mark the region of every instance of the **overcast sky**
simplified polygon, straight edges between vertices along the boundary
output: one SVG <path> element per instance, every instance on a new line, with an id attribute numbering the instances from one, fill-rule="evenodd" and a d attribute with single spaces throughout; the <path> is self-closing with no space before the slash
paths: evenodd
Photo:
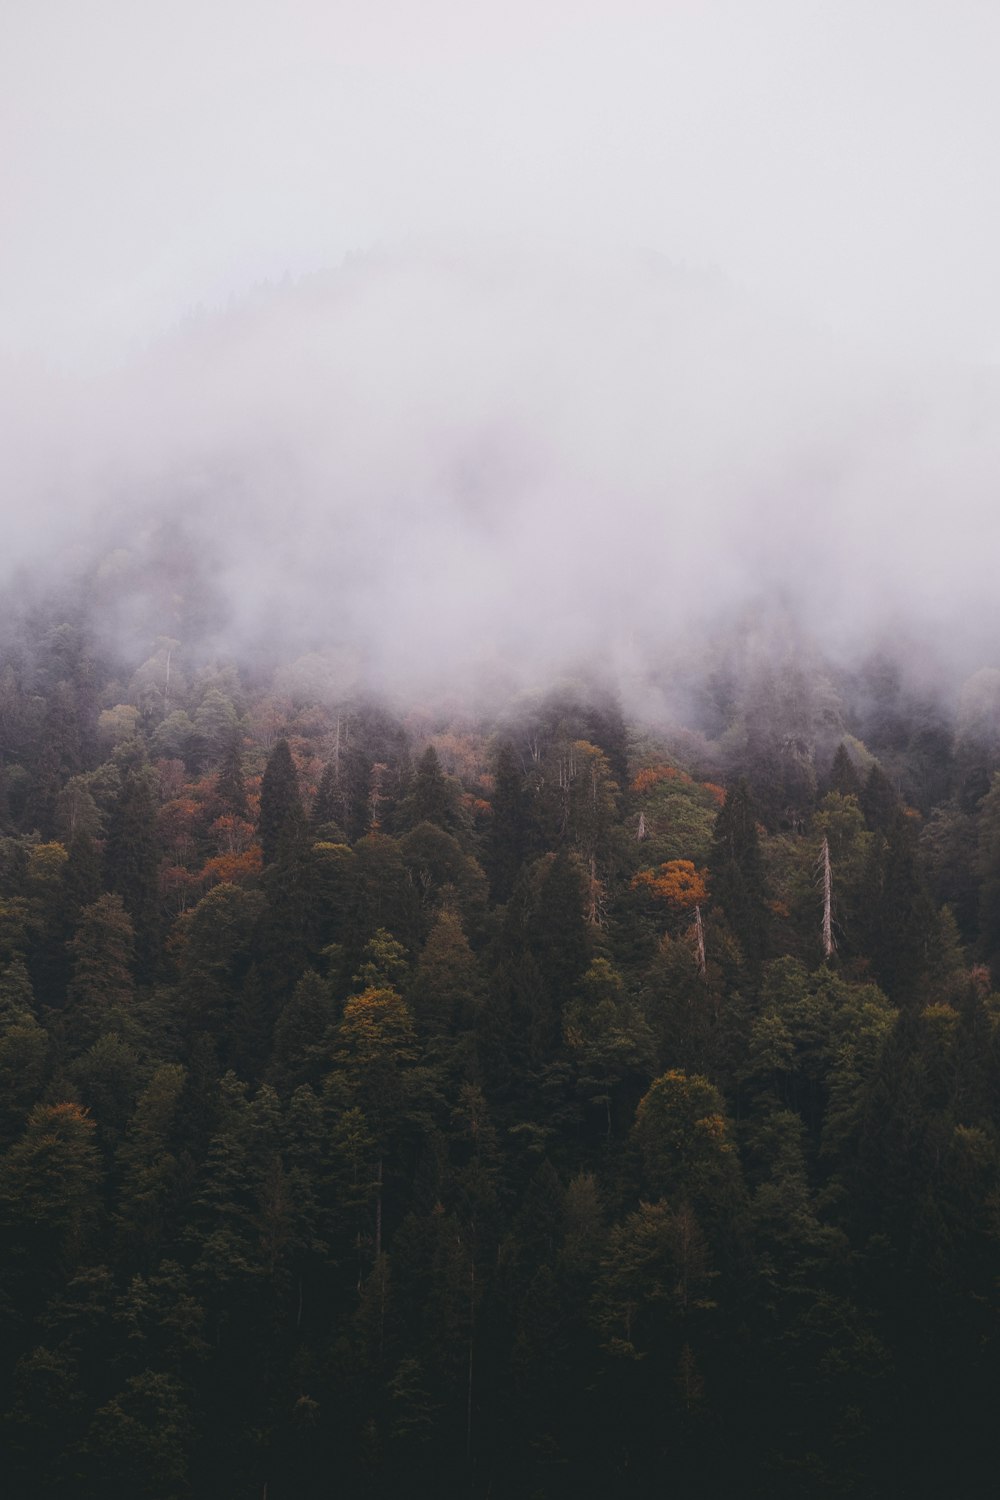
<path id="1" fill-rule="evenodd" d="M 858 340 L 993 361 L 1000 351 L 1000 175 L 994 158 L 1000 131 L 1000 7 L 992 0 L 515 0 L 487 5 L 451 0 L 4 0 L 0 30 L 0 337 L 6 350 L 85 368 L 142 342 L 198 304 L 214 306 L 261 280 L 335 264 L 348 252 L 425 236 L 651 248 L 687 264 L 716 266 L 762 296 Z"/>
<path id="2" fill-rule="evenodd" d="M 488 7 L 465 0 L 3 0 L 0 15 L 0 423 L 6 566 L 72 551 L 87 534 L 102 551 L 138 546 L 146 517 L 166 514 L 196 529 L 243 643 L 273 632 L 358 649 L 399 680 L 497 657 L 554 665 L 608 643 L 623 661 L 638 640 L 652 660 L 717 614 L 790 599 L 824 635 L 865 649 L 895 624 L 964 664 L 1000 663 L 996 559 L 1000 552 L 1000 5 L 994 0 L 514 0 Z"/>

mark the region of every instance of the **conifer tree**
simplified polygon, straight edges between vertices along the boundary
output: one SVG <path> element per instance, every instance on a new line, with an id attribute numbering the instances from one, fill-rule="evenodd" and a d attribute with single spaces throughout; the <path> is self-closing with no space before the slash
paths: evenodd
<path id="1" fill-rule="evenodd" d="M 340 793 L 338 783 L 337 768 L 332 760 L 325 765 L 310 816 L 310 828 L 314 837 L 328 837 L 330 830 L 336 830 L 339 834 Z"/>
<path id="2" fill-rule="evenodd" d="M 418 1028 L 427 1035 L 444 1036 L 470 1031 L 475 1024 L 476 1013 L 481 997 L 481 987 L 476 961 L 457 914 L 449 909 L 439 912 L 419 958 L 410 994 L 411 1005 Z"/>
<path id="3" fill-rule="evenodd" d="M 577 862 L 571 858 L 566 847 L 562 846 L 551 862 L 540 889 L 537 908 L 529 927 L 532 951 L 553 1003 L 558 1010 L 570 999 L 589 962 L 589 946 L 584 914 L 585 899 L 583 878 Z"/>
<path id="4" fill-rule="evenodd" d="M 487 865 L 492 897 L 499 903 L 504 903 L 509 899 L 526 852 L 527 821 L 522 777 L 512 744 L 506 740 L 501 746 L 497 757 Z"/>
<path id="5" fill-rule="evenodd" d="M 304 817 L 299 790 L 298 778 L 287 739 L 282 739 L 277 743 L 268 760 L 261 782 L 260 813 L 258 827 L 264 865 L 272 865 L 282 851 L 287 853 L 299 843 L 304 832 Z"/>
<path id="6" fill-rule="evenodd" d="M 454 790 L 443 773 L 437 752 L 433 745 L 429 745 L 420 758 L 409 793 L 398 807 L 396 822 L 401 829 L 413 828 L 424 822 L 432 823 L 448 832 L 456 832 L 460 823 Z"/>
<path id="7" fill-rule="evenodd" d="M 334 1022 L 335 1010 L 329 984 L 312 970 L 307 970 L 298 983 L 291 999 L 281 1012 L 275 1025 L 268 1078 L 285 1098 L 302 1084 L 318 1080 L 324 1057 L 323 1044 L 328 1029 Z"/>
<path id="8" fill-rule="evenodd" d="M 755 812 L 746 779 L 741 777 L 730 787 L 716 820 L 709 863 L 712 898 L 724 911 L 743 952 L 744 960 L 751 975 L 758 972 L 764 955 L 766 942 L 763 868 Z"/>
<path id="9" fill-rule="evenodd" d="M 859 775 L 845 744 L 841 741 L 836 750 L 827 780 L 826 792 L 835 792 L 843 796 L 853 795 L 860 798 L 862 787 Z"/>
<path id="10" fill-rule="evenodd" d="M 63 876 L 63 896 L 65 921 L 70 928 L 75 926 L 82 909 L 97 900 L 101 893 L 101 865 L 100 856 L 94 841 L 86 831 L 78 831 L 69 844 L 68 857 Z"/>
<path id="11" fill-rule="evenodd" d="M 156 835 L 156 801 L 151 772 L 146 768 L 131 768 L 127 773 L 112 811 L 105 854 L 108 884 L 112 892 L 119 895 L 134 927 L 138 972 L 143 979 L 151 976 L 156 960 L 158 929 L 158 884 L 159 862 Z"/>
<path id="12" fill-rule="evenodd" d="M 901 801 L 894 787 L 880 766 L 875 762 L 870 770 L 862 791 L 860 800 L 868 828 L 874 831 L 885 833 L 894 825 L 901 810 Z"/>
<path id="13" fill-rule="evenodd" d="M 134 993 L 133 967 L 135 947 L 133 926 L 120 896 L 108 893 L 81 912 L 79 925 L 70 945 L 72 970 L 65 1021 L 68 1034 L 78 1051 L 90 1045 L 113 1018 L 130 1007 Z"/>
<path id="14" fill-rule="evenodd" d="M 221 811 L 226 814 L 244 820 L 248 819 L 249 811 L 243 769 L 241 736 L 235 728 L 226 739 L 215 783 L 215 797 Z"/>

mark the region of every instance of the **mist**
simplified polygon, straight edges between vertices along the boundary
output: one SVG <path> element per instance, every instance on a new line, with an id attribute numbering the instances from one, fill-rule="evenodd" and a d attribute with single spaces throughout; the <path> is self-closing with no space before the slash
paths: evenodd
<path id="1" fill-rule="evenodd" d="M 94 570 L 148 593 L 150 537 L 176 531 L 218 605 L 205 624 L 204 650 L 279 657 L 325 651 L 343 674 L 414 696 L 450 686 L 533 681 L 584 666 L 614 676 L 640 710 L 652 684 L 722 628 L 774 642 L 809 638 L 835 658 L 890 645 L 923 674 L 951 679 L 997 661 L 998 297 L 994 283 L 1000 216 L 983 146 L 997 113 L 987 60 L 1000 35 L 986 7 L 883 6 L 733 5 L 514 7 L 507 21 L 477 21 L 444 0 L 414 18 L 405 7 L 210 7 L 194 30 L 111 3 L 96 8 L 93 30 L 68 5 L 15 6 L 9 111 L 23 148 L 8 166 L 2 431 L 8 568 L 69 578 Z M 149 626 L 118 600 L 108 619 L 124 640 Z M 160 631 L 170 631 L 177 579 L 164 592 Z"/>

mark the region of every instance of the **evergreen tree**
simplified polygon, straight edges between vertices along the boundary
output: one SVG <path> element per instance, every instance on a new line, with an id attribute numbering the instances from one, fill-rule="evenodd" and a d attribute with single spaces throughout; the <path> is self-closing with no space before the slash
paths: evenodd
<path id="1" fill-rule="evenodd" d="M 411 829 L 426 821 L 449 832 L 456 832 L 461 824 L 454 787 L 444 776 L 436 749 L 431 744 L 421 756 L 408 794 L 399 805 L 395 821 L 401 829 Z"/>
<path id="2" fill-rule="evenodd" d="M 215 783 L 215 798 L 221 812 L 245 821 L 250 817 L 243 771 L 241 735 L 234 728 L 225 741 Z"/>
<path id="3" fill-rule="evenodd" d="M 411 1007 L 419 1030 L 432 1036 L 447 1037 L 470 1032 L 475 1025 L 477 1008 L 481 998 L 481 986 L 476 961 L 456 912 L 446 910 L 439 912 L 419 958 L 410 992 Z"/>
<path id="4" fill-rule="evenodd" d="M 536 910 L 529 924 L 529 939 L 533 955 L 547 989 L 558 1011 L 570 999 L 589 962 L 589 944 L 584 914 L 585 900 L 584 882 L 578 863 L 563 845 L 551 861 L 541 883 Z"/>
<path id="5" fill-rule="evenodd" d="M 310 969 L 299 980 L 291 999 L 281 1012 L 275 1025 L 269 1072 L 270 1080 L 281 1095 L 287 1097 L 302 1084 L 317 1082 L 324 1060 L 323 1042 L 335 1018 L 335 1010 L 328 983 Z"/>
<path id="6" fill-rule="evenodd" d="M 146 768 L 129 768 L 112 811 L 105 854 L 108 886 L 121 900 L 134 928 L 138 971 L 141 978 L 151 978 L 156 963 L 158 932 L 158 886 L 159 862 L 156 832 L 156 799 L 151 772 Z"/>
<path id="7" fill-rule="evenodd" d="M 262 778 L 258 830 L 265 866 L 273 864 L 281 852 L 288 853 L 300 843 L 304 834 L 305 823 L 299 790 L 298 778 L 287 739 L 282 739 L 276 745 L 269 758 Z"/>
<path id="8" fill-rule="evenodd" d="M 510 897 L 526 853 L 527 821 L 522 775 L 512 745 L 506 740 L 500 748 L 497 758 L 487 865 L 493 899 L 499 903 L 505 903 Z"/>
<path id="9" fill-rule="evenodd" d="M 101 863 L 99 853 L 92 837 L 86 831 L 80 831 L 73 836 L 68 849 L 68 857 L 63 876 L 64 915 L 67 926 L 71 928 L 75 927 L 82 909 L 96 901 L 101 893 Z"/>
<path id="10" fill-rule="evenodd" d="M 69 946 L 72 962 L 72 977 L 69 985 L 65 1024 L 68 1037 L 77 1051 L 89 1046 L 103 1031 L 121 1024 L 120 1019 L 131 1007 L 134 995 L 133 965 L 135 948 L 134 929 L 121 897 L 115 894 L 105 894 L 81 912 L 78 928 Z"/>
<path id="11" fill-rule="evenodd" d="M 862 787 L 859 775 L 845 744 L 841 742 L 837 747 L 827 779 L 826 792 L 835 792 L 843 796 L 854 796 L 860 798 Z"/>
<path id="12" fill-rule="evenodd" d="M 881 767 L 875 762 L 870 770 L 861 793 L 861 806 L 869 829 L 886 834 L 895 824 L 902 810 L 899 795 Z"/>
<path id="13" fill-rule="evenodd" d="M 740 777 L 727 792 L 725 801 L 716 820 L 709 863 L 710 888 L 714 902 L 721 906 L 740 945 L 745 963 L 751 976 L 757 975 L 764 956 L 766 941 L 763 868 L 755 810 L 745 778 Z"/>
<path id="14" fill-rule="evenodd" d="M 325 765 L 318 787 L 310 818 L 310 828 L 314 838 L 324 838 L 332 842 L 340 841 L 330 837 L 331 833 L 339 833 L 339 818 L 341 802 L 337 771 L 334 762 L 330 761 Z"/>

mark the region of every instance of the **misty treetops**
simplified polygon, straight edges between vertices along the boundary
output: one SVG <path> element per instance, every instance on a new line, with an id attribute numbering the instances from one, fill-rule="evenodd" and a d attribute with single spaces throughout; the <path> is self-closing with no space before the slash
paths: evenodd
<path id="1" fill-rule="evenodd" d="M 12 1495 L 158 1497 L 384 1495 L 633 1496 L 976 1495 L 995 1467 L 1000 1202 L 1000 689 L 988 673 L 967 684 L 954 711 L 918 692 L 887 659 L 789 672 L 720 637 L 685 684 L 686 719 L 656 726 L 624 716 L 615 693 L 584 679 L 506 698 L 488 711 L 323 692 L 300 663 L 220 660 L 204 649 L 205 598 L 182 600 L 173 631 L 128 654 L 84 589 L 74 601 L 12 596 L 6 604 L 0 698 L 0 1271 L 6 1471 Z"/>

